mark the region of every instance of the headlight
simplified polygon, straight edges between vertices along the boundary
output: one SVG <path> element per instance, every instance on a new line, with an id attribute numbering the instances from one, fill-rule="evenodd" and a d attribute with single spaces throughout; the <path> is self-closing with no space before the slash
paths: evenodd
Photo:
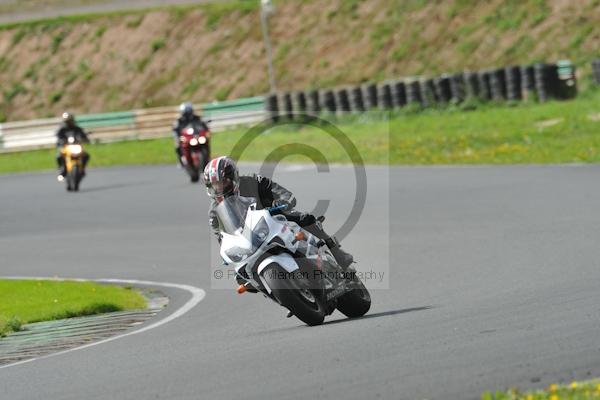
<path id="1" fill-rule="evenodd" d="M 67 150 L 70 154 L 75 155 L 77 155 L 81 153 L 82 152 L 82 148 L 81 145 L 69 145 L 67 146 Z"/>
<path id="2" fill-rule="evenodd" d="M 193 146 L 197 145 L 198 144 L 198 140 L 196 138 L 192 138 L 190 141 L 190 145 Z"/>
<path id="3" fill-rule="evenodd" d="M 201 135 L 198 139 L 198 143 L 201 144 L 205 144 L 207 141 L 206 137 L 202 136 Z"/>
<path id="4" fill-rule="evenodd" d="M 237 247 L 233 247 L 233 248 L 228 249 L 225 254 L 226 254 L 228 258 L 232 260 L 234 262 L 239 262 L 243 260 L 253 253 L 254 252 L 250 249 L 246 249 Z"/>
<path id="5" fill-rule="evenodd" d="M 268 225 L 264 219 L 265 218 L 261 218 L 261 219 L 256 226 L 252 233 L 252 245 L 256 248 L 260 247 L 260 246 L 267 238 L 269 234 L 269 229 Z"/>

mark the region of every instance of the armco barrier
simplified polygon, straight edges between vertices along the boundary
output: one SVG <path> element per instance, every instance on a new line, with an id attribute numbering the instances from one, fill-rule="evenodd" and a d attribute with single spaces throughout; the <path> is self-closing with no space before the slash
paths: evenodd
<path id="1" fill-rule="evenodd" d="M 77 117 L 77 121 L 84 129 L 93 133 L 92 140 L 100 142 L 108 142 L 138 139 L 147 139 L 170 136 L 172 125 L 178 115 L 178 108 L 173 106 L 149 109 L 101 114 L 81 115 Z M 0 124 L 0 151 L 6 152 L 51 147 L 55 145 L 55 133 L 60 123 L 60 118 L 47 119 Z M 211 130 L 216 131 L 238 125 L 245 125 L 263 121 L 267 116 L 265 109 L 265 98 L 261 97 L 197 105 L 197 109 L 202 112 L 205 118 L 211 120 Z"/>

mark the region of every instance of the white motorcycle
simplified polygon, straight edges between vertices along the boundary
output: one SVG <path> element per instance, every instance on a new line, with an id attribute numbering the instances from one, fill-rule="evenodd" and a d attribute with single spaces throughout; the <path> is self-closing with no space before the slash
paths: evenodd
<path id="1" fill-rule="evenodd" d="M 243 283 L 237 291 L 257 290 L 287 309 L 298 318 L 310 326 L 322 324 L 326 315 L 330 315 L 336 308 L 348 317 L 359 317 L 368 312 L 371 304 L 370 294 L 357 275 L 355 269 L 351 266 L 345 270 L 340 267 L 324 242 L 280 214 L 284 207 L 275 207 L 258 210 L 254 199 L 240 196 L 231 196 L 224 200 L 214 209 L 221 224 L 221 241 L 220 254 L 225 264 L 234 267 L 238 282 Z"/>

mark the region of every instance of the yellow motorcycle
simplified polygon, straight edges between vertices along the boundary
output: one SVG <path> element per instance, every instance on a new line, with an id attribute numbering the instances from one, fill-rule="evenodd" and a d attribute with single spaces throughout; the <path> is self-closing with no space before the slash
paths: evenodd
<path id="1" fill-rule="evenodd" d="M 66 187 L 67 191 L 78 191 L 81 180 L 85 174 L 84 167 L 84 158 L 86 154 L 80 142 L 73 137 L 68 137 L 67 142 L 61 149 L 61 153 L 64 159 L 65 165 L 66 175 L 60 180 L 64 180 L 66 183 Z"/>

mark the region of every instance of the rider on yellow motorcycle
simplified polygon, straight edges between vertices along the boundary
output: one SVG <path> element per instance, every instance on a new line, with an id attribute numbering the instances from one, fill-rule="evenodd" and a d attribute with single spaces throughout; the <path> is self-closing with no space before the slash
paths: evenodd
<path id="1" fill-rule="evenodd" d="M 69 137 L 72 137 L 77 144 L 82 142 L 89 143 L 88 135 L 76 124 L 74 115 L 68 112 L 64 112 L 62 115 L 63 124 L 59 128 L 56 133 L 57 139 L 57 152 L 56 159 L 59 170 L 58 180 L 61 181 L 66 177 L 66 167 L 63 148 L 68 142 Z M 90 159 L 89 154 L 85 153 L 83 155 L 83 168 L 82 174 L 85 174 L 85 167 Z"/>

